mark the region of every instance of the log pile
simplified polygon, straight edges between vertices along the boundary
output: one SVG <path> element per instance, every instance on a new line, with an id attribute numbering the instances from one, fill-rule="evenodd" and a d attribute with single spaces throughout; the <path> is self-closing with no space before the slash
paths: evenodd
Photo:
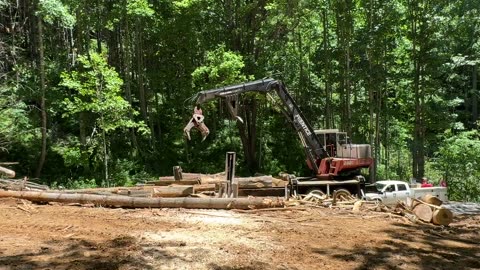
<path id="1" fill-rule="evenodd" d="M 416 219 L 428 223 L 432 223 L 436 225 L 449 225 L 453 220 L 453 214 L 450 210 L 445 208 L 441 206 L 443 202 L 435 196 L 427 195 L 420 200 L 418 199 L 408 199 L 406 203 L 399 202 L 396 207 L 395 212 L 401 215 L 405 215 L 407 218 L 412 219 L 410 215 L 414 215 Z"/>
<path id="2" fill-rule="evenodd" d="M 8 190 L 21 191 L 25 190 L 34 191 L 41 191 L 48 190 L 48 186 L 35 183 L 35 182 L 30 181 L 26 178 L 22 179 L 0 179 L 0 189 Z"/>
<path id="3" fill-rule="evenodd" d="M 15 171 L 9 169 L 4 167 L 0 166 L 0 176 L 4 175 L 5 176 L 9 178 L 14 178 L 15 176 Z"/>

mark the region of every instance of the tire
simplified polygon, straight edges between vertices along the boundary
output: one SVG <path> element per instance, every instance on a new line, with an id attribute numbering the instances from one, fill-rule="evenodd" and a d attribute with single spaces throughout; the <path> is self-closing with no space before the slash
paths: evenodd
<path id="1" fill-rule="evenodd" d="M 348 199 L 352 196 L 351 194 L 348 190 L 344 189 L 337 189 L 339 190 L 335 190 L 334 196 L 336 201 L 341 201 L 350 200 Z"/>
<path id="2" fill-rule="evenodd" d="M 327 197 L 327 196 L 322 190 L 313 188 L 314 189 L 309 189 L 306 194 L 307 196 L 309 195 L 313 195 L 318 198 L 322 198 L 326 199 Z"/>
<path id="3" fill-rule="evenodd" d="M 314 189 L 310 189 L 307 191 L 307 195 L 309 194 L 313 194 L 321 196 L 324 196 L 325 194 L 322 190 L 313 188 Z"/>

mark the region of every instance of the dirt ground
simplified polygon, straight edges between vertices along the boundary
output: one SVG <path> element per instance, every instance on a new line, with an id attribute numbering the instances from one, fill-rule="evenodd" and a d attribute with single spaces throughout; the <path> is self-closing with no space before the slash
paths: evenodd
<path id="1" fill-rule="evenodd" d="M 247 269 L 480 269 L 480 215 L 457 216 L 450 227 L 436 227 L 424 224 L 413 224 L 401 218 L 383 213 L 368 212 L 355 215 L 346 210 L 317 208 L 283 211 L 261 211 L 250 213 L 219 210 L 155 209 L 117 209 L 97 207 L 51 205 L 34 205 L 14 199 L 1 199 L 0 204 L 0 270 L 23 269 Z"/>

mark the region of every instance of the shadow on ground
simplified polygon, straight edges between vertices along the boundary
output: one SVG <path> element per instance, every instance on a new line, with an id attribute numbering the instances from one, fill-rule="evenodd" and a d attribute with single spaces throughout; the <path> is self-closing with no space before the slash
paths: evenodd
<path id="1" fill-rule="evenodd" d="M 38 251 L 9 256 L 0 256 L 0 270 L 61 269 L 93 269 L 97 270 L 134 269 L 154 269 L 149 262 L 155 261 L 156 264 L 166 261 L 170 261 L 179 258 L 169 254 L 165 251 L 165 247 L 173 245 L 177 246 L 182 244 L 174 243 L 167 243 L 153 246 L 148 244 L 144 244 L 140 245 L 134 237 L 128 236 L 121 236 L 105 242 L 93 242 L 81 239 L 55 240 L 46 243 L 38 248 Z"/>
<path id="2" fill-rule="evenodd" d="M 357 245 L 352 248 L 342 248 L 333 250 L 327 249 L 312 248 L 312 252 L 338 260 L 360 263 L 355 269 L 441 269 L 447 270 L 454 269 L 458 270 L 467 269 L 480 269 L 480 236 L 477 229 L 459 228 L 445 228 L 411 224 L 396 223 L 391 227 L 383 231 L 389 235 L 388 239 L 378 243 L 375 247 L 369 248 L 361 244 Z M 365 241 L 368 241 L 368 236 L 364 236 Z M 463 235 L 467 237 L 460 237 Z"/>

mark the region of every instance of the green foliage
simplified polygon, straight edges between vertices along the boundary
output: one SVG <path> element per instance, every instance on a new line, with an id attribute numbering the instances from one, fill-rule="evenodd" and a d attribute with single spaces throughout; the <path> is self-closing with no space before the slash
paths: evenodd
<path id="1" fill-rule="evenodd" d="M 70 98 L 66 98 L 63 103 L 65 107 L 65 112 L 64 117 L 75 115 L 81 112 L 93 113 L 96 117 L 96 126 L 108 133 L 113 131 L 118 128 L 136 128 L 144 134 L 148 133 L 148 130 L 144 124 L 140 122 L 135 122 L 130 116 L 138 114 L 125 99 L 121 96 L 121 87 L 123 83 L 118 74 L 113 68 L 108 66 L 105 60 L 105 56 L 95 53 L 91 53 L 89 58 L 81 55 L 77 60 L 84 66 L 82 71 L 63 72 L 61 76 L 62 80 L 60 85 L 75 91 Z"/>
<path id="2" fill-rule="evenodd" d="M 213 51 L 208 51 L 206 54 L 205 65 L 199 67 L 192 73 L 193 81 L 193 86 L 197 88 L 201 86 L 201 89 L 206 89 L 213 88 L 218 85 L 227 85 L 247 81 L 247 76 L 243 74 L 243 69 L 245 66 L 242 56 L 226 49 L 223 44 Z M 253 79 L 250 75 L 249 79 Z"/>
<path id="3" fill-rule="evenodd" d="M 445 134 L 445 138 L 444 143 L 440 146 L 435 163 L 436 168 L 442 172 L 449 187 L 449 197 L 451 200 L 480 202 L 480 157 L 478 153 L 480 153 L 480 135 L 478 131 L 468 131 L 457 134 Z"/>
<path id="4" fill-rule="evenodd" d="M 142 17 L 149 17 L 153 16 L 155 12 L 151 7 L 147 0 L 128 0 L 127 5 L 127 13 L 130 15 L 134 15 Z"/>
<path id="5" fill-rule="evenodd" d="M 373 143 L 379 179 L 407 180 L 412 177 L 412 154 L 424 149 L 425 175 L 435 182 L 445 176 L 449 182 L 453 199 L 478 200 L 478 173 L 475 168 L 476 135 L 467 132 L 478 129 L 478 82 L 480 15 L 477 0 L 428 2 L 422 1 L 336 1 L 314 0 L 227 1 L 197 0 L 152 1 L 142 0 L 108 1 L 38 0 L 39 5 L 25 10 L 13 0 L 0 0 L 2 13 L 0 31 L 0 146 L 2 161 L 20 161 L 20 173 L 29 174 L 36 169 L 38 151 L 41 146 L 40 129 L 37 27 L 35 21 L 29 21 L 31 10 L 43 18 L 43 42 L 45 63 L 48 152 L 43 178 L 48 184 L 54 179 L 62 185 L 72 187 L 101 185 L 106 168 L 114 184 L 129 184 L 161 174 L 171 174 L 171 166 L 182 165 L 186 171 L 211 172 L 223 171 L 225 151 L 236 151 L 238 160 L 245 160 L 240 133 L 235 122 L 229 120 L 223 102 L 211 102 L 204 106 L 205 120 L 212 133 L 202 144 L 197 132 L 192 132 L 193 140 L 186 144 L 181 130 L 191 116 L 192 105 L 184 102 L 197 91 L 269 76 L 283 80 L 305 115 L 315 128 L 336 128 L 348 131 L 354 143 Z M 273 174 L 283 171 L 307 176 L 303 150 L 295 133 L 273 103 L 259 95 L 244 95 L 243 104 L 257 104 L 257 120 L 249 121 L 247 131 L 256 127 L 255 156 L 259 172 Z M 239 162 L 237 170 L 240 174 L 250 173 L 245 163 Z"/>
<path id="6" fill-rule="evenodd" d="M 42 16 L 43 20 L 52 25 L 57 20 L 60 24 L 60 25 L 66 28 L 71 28 L 76 24 L 76 19 L 70 12 L 68 6 L 64 5 L 61 0 L 39 0 L 39 8 L 38 13 Z"/>
<path id="7" fill-rule="evenodd" d="M 28 117 L 28 109 L 26 105 L 19 97 L 16 93 L 14 88 L 10 86 L 4 86 L 0 85 L 0 152 L 13 150 L 12 146 L 17 144 L 24 145 L 29 145 L 34 139 L 35 134 L 34 129 Z"/>
<path id="8" fill-rule="evenodd" d="M 98 186 L 95 179 L 89 179 L 81 178 L 75 180 L 71 179 L 67 179 L 64 184 L 63 182 L 62 184 L 56 182 L 52 183 L 51 186 L 52 188 L 63 189 L 81 189 L 94 188 L 98 187 Z"/>

